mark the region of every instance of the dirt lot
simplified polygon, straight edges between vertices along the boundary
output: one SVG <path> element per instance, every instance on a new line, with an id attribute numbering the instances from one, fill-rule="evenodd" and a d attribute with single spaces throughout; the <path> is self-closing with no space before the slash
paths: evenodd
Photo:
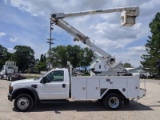
<path id="1" fill-rule="evenodd" d="M 13 105 L 14 104 L 7 100 L 8 88 L 8 86 L 10 82 L 4 80 L 0 80 L 0 120 L 85 120 L 91 120 L 89 119 L 96 120 L 107 120 L 105 119 L 112 120 L 159 120 L 160 118 L 160 81 L 152 80 L 146 80 L 147 92 L 147 96 L 137 101 L 138 102 L 131 101 L 129 107 L 123 106 L 122 106 L 121 110 L 115 111 L 110 111 L 105 109 L 103 105 L 99 102 L 93 101 L 78 101 L 74 102 L 72 101 L 68 103 L 52 104 L 39 104 L 35 109 L 30 112 L 23 113 L 14 111 Z"/>

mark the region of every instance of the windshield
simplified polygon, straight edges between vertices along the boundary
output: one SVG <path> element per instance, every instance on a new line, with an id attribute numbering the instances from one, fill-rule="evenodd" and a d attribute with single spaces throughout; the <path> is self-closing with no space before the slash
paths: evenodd
<path id="1" fill-rule="evenodd" d="M 8 69 L 14 69 L 14 67 L 8 66 Z"/>

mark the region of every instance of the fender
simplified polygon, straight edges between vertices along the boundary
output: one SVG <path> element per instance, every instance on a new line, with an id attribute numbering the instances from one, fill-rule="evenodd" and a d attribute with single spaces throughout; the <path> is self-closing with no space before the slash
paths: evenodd
<path id="1" fill-rule="evenodd" d="M 13 97 L 12 99 L 16 99 L 14 98 L 20 93 L 26 93 L 31 94 L 31 95 L 33 98 L 35 102 L 39 101 L 39 97 L 37 91 L 32 87 L 23 87 L 25 88 L 20 88 L 13 91 L 11 94 Z"/>
<path id="2" fill-rule="evenodd" d="M 100 93 L 101 96 L 100 96 L 102 100 L 104 96 L 110 93 L 116 93 L 126 98 L 126 97 L 121 90 L 117 89 L 102 89 L 101 88 Z"/>

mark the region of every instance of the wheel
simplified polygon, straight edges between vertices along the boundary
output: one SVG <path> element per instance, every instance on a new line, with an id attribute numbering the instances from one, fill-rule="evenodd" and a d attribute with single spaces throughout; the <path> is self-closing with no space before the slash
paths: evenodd
<path id="1" fill-rule="evenodd" d="M 17 111 L 24 112 L 29 111 L 33 106 L 33 100 L 31 96 L 27 94 L 21 94 L 17 96 L 14 102 L 14 107 L 15 107 Z"/>
<path id="2" fill-rule="evenodd" d="M 0 79 L 4 79 L 2 75 L 0 75 Z"/>
<path id="3" fill-rule="evenodd" d="M 5 78 L 9 81 L 10 80 L 10 76 L 8 76 Z"/>
<path id="4" fill-rule="evenodd" d="M 8 80 L 9 76 L 6 76 L 6 80 L 10 81 L 9 80 L 9 78 Z"/>
<path id="5" fill-rule="evenodd" d="M 103 103 L 105 107 L 111 110 L 115 110 L 119 109 L 119 108 L 121 105 L 121 100 L 120 96 L 114 93 L 112 93 L 108 94 L 103 100 Z"/>
<path id="6" fill-rule="evenodd" d="M 13 79 L 13 77 L 10 76 L 9 79 L 11 82 Z"/>

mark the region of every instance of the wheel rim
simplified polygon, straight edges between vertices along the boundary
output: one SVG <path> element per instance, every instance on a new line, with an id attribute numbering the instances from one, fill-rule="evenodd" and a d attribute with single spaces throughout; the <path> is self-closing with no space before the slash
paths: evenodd
<path id="1" fill-rule="evenodd" d="M 19 98 L 17 102 L 17 105 L 19 109 L 23 110 L 27 108 L 28 108 L 29 104 L 29 100 L 27 98 L 23 97 L 21 98 Z"/>
<path id="2" fill-rule="evenodd" d="M 112 108 L 117 108 L 119 105 L 119 99 L 116 97 L 111 97 L 109 100 L 109 106 Z"/>

